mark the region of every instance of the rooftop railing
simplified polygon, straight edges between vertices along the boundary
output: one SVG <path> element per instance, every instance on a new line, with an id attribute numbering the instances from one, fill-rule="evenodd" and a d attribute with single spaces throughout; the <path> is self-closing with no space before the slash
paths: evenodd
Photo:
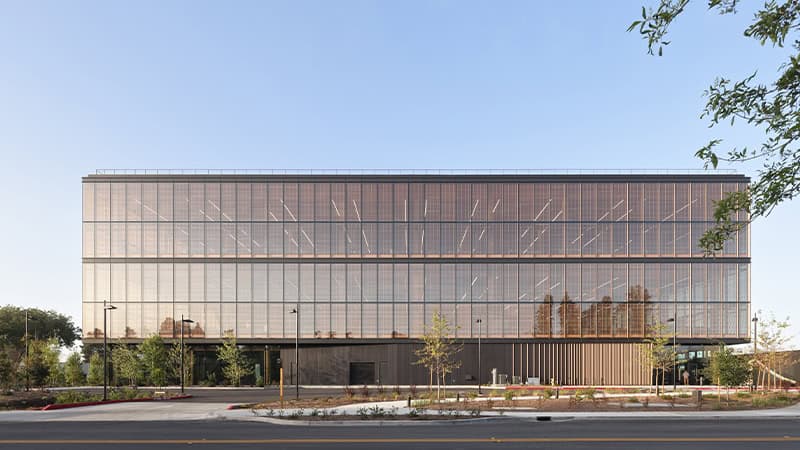
<path id="1" fill-rule="evenodd" d="M 96 169 L 96 175 L 549 175 L 588 175 L 592 174 L 601 175 L 680 175 L 703 174 L 737 174 L 736 170 L 729 169 L 706 170 L 702 169 Z"/>

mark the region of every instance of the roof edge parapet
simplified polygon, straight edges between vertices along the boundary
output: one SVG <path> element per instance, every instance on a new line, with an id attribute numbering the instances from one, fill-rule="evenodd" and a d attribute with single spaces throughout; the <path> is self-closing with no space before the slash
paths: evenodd
<path id="1" fill-rule="evenodd" d="M 480 176 L 491 175 L 740 175 L 733 169 L 719 169 L 715 170 L 695 169 L 96 169 L 95 175 L 360 175 L 364 176 L 381 175 L 476 175 Z"/>

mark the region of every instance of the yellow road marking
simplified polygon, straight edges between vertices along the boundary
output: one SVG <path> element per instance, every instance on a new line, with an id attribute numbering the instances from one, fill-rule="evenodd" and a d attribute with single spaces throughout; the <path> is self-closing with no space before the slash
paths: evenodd
<path id="1" fill-rule="evenodd" d="M 285 439 L 102 439 L 0 439 L 0 444 L 17 445 L 31 444 L 70 445 L 103 445 L 126 444 L 249 444 L 384 444 L 461 443 L 560 443 L 623 442 L 654 442 L 658 443 L 699 442 L 800 442 L 800 436 L 767 436 L 761 437 L 753 436 L 737 437 L 606 437 L 562 438 L 549 437 L 491 438 L 309 438 Z"/>

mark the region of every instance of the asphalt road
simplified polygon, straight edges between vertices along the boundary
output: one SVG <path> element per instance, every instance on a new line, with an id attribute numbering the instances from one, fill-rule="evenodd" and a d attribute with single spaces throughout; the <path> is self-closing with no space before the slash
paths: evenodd
<path id="1" fill-rule="evenodd" d="M 542 422 L 507 419 L 502 421 L 450 425 L 372 426 L 331 426 L 325 427 L 272 425 L 264 423 L 223 421 L 169 422 L 68 422 L 0 424 L 0 449 L 92 449 L 111 448 L 118 450 L 150 448 L 255 449 L 315 449 L 322 448 L 355 450 L 360 449 L 477 449 L 481 448 L 528 449 L 722 449 L 800 449 L 800 419 L 698 420 L 575 420 L 555 422 Z"/>

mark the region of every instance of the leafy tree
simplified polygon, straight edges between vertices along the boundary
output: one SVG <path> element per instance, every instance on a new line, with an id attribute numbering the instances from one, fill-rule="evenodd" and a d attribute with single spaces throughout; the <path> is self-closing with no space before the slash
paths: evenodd
<path id="1" fill-rule="evenodd" d="M 431 381 L 436 375 L 437 401 L 441 395 L 441 385 L 445 384 L 446 376 L 461 365 L 461 362 L 455 359 L 456 354 L 462 349 L 461 345 L 456 343 L 452 336 L 453 332 L 446 318 L 437 310 L 433 316 L 431 325 L 422 336 L 423 347 L 415 352 L 419 359 L 414 363 L 427 367 L 431 376 Z M 428 388 L 432 390 L 432 381 Z"/>
<path id="2" fill-rule="evenodd" d="M 60 342 L 55 337 L 41 342 L 41 348 L 43 363 L 48 367 L 48 373 L 47 384 L 50 386 L 59 386 L 65 384 L 64 370 L 60 360 L 61 351 L 60 350 Z"/>
<path id="3" fill-rule="evenodd" d="M 231 333 L 226 333 L 222 346 L 218 346 L 217 353 L 217 357 L 223 364 L 223 375 L 228 383 L 235 386 L 239 386 L 243 377 L 252 373 L 253 369 L 249 361 L 237 344 L 235 336 Z"/>
<path id="4" fill-rule="evenodd" d="M 79 386 L 84 385 L 85 377 L 82 371 L 81 361 L 82 361 L 80 353 L 73 351 L 67 359 L 64 368 L 65 381 L 68 386 Z"/>
<path id="5" fill-rule="evenodd" d="M 80 329 L 73 323 L 72 318 L 53 311 L 49 311 L 32 308 L 27 308 L 29 320 L 29 336 L 33 335 L 53 337 L 58 340 L 59 346 L 70 347 L 80 338 Z M 19 353 L 24 353 L 25 321 L 26 309 L 15 306 L 7 305 L 0 307 L 0 345 L 6 345 L 14 347 Z"/>
<path id="6" fill-rule="evenodd" d="M 763 163 L 757 177 L 746 192 L 730 192 L 715 204 L 714 218 L 717 224 L 704 233 L 700 240 L 701 247 L 710 254 L 722 251 L 724 243 L 747 224 L 736 220 L 736 212 L 749 213 L 748 221 L 767 216 L 782 202 L 791 199 L 800 192 L 800 149 L 797 144 L 800 137 L 800 41 L 791 36 L 800 28 L 800 2 L 793 0 L 769 0 L 757 11 L 752 22 L 744 31 L 744 36 L 758 40 L 762 44 L 783 47 L 787 41 L 791 42 L 792 52 L 780 68 L 776 79 L 763 83 L 756 80 L 756 73 L 737 81 L 722 77 L 717 78 L 705 92 L 706 105 L 700 117 L 709 120 L 711 128 L 730 121 L 731 127 L 738 120 L 766 132 L 765 140 L 756 148 L 734 146 L 721 155 L 717 149 L 723 140 L 714 139 L 696 151 L 696 156 L 704 161 L 706 167 L 717 167 L 720 161 L 736 164 L 757 160 Z M 637 30 L 648 43 L 648 53 L 662 55 L 664 46 L 670 44 L 666 37 L 670 26 L 685 10 L 690 0 L 660 0 L 657 9 L 642 7 L 642 17 L 631 24 L 627 31 Z M 724 15 L 736 13 L 739 0 L 707 0 L 708 9 Z"/>
<path id="7" fill-rule="evenodd" d="M 181 351 L 181 346 L 179 342 L 175 342 L 169 349 L 168 354 L 169 366 L 169 378 L 176 383 L 180 383 Z M 184 343 L 183 349 L 184 351 L 184 380 L 187 385 L 191 385 L 192 381 L 192 369 L 194 365 L 194 355 Z"/>
<path id="8" fill-rule="evenodd" d="M 29 379 L 32 386 L 43 388 L 47 383 L 50 372 L 50 368 L 46 359 L 45 350 L 47 346 L 45 341 L 35 340 L 29 343 L 30 354 L 25 359 L 25 371 Z"/>
<path id="9" fill-rule="evenodd" d="M 87 384 L 94 386 L 102 385 L 104 381 L 104 370 L 103 359 L 98 352 L 95 352 L 90 355 L 88 372 L 87 379 Z"/>
<path id="10" fill-rule="evenodd" d="M 711 355 L 708 366 L 705 370 L 705 375 L 715 381 L 718 387 L 718 398 L 720 398 L 720 390 L 722 385 L 728 387 L 727 394 L 728 400 L 730 400 L 730 388 L 742 385 L 747 381 L 750 375 L 750 369 L 745 359 L 738 355 L 735 355 L 731 349 L 724 344 L 720 344 L 719 349 Z"/>
<path id="11" fill-rule="evenodd" d="M 661 387 L 662 391 L 665 383 L 665 373 L 673 368 L 675 357 L 675 349 L 669 344 L 673 334 L 668 333 L 666 324 L 662 323 L 656 323 L 651 326 L 648 337 L 644 340 L 646 345 L 642 347 L 643 357 L 648 364 L 656 370 L 656 391 L 658 394 L 659 388 L 659 372 L 661 376 Z"/>
<path id="12" fill-rule="evenodd" d="M 768 370 L 759 370 L 759 379 L 757 385 L 761 386 L 766 389 L 777 387 L 779 382 L 776 373 L 780 373 L 784 369 L 793 363 L 790 352 L 786 352 L 791 344 L 792 336 L 788 334 L 790 325 L 788 316 L 783 320 L 776 319 L 773 313 L 766 315 L 759 311 L 758 336 L 756 336 L 758 354 L 754 356 L 754 363 Z"/>
<path id="13" fill-rule="evenodd" d="M 11 388 L 15 385 L 16 377 L 14 365 L 11 359 L 5 349 L 0 349 L 0 389 L 7 390 Z"/>
<path id="14" fill-rule="evenodd" d="M 141 355 L 146 380 L 152 385 L 157 386 L 164 386 L 167 382 L 167 373 L 169 369 L 169 361 L 165 343 L 161 337 L 157 335 L 152 335 L 139 344 L 138 349 Z"/>
<path id="15" fill-rule="evenodd" d="M 117 378 L 127 380 L 131 386 L 136 386 L 142 375 L 142 364 L 140 356 L 136 350 L 124 344 L 114 346 L 111 354 L 114 370 Z"/>

